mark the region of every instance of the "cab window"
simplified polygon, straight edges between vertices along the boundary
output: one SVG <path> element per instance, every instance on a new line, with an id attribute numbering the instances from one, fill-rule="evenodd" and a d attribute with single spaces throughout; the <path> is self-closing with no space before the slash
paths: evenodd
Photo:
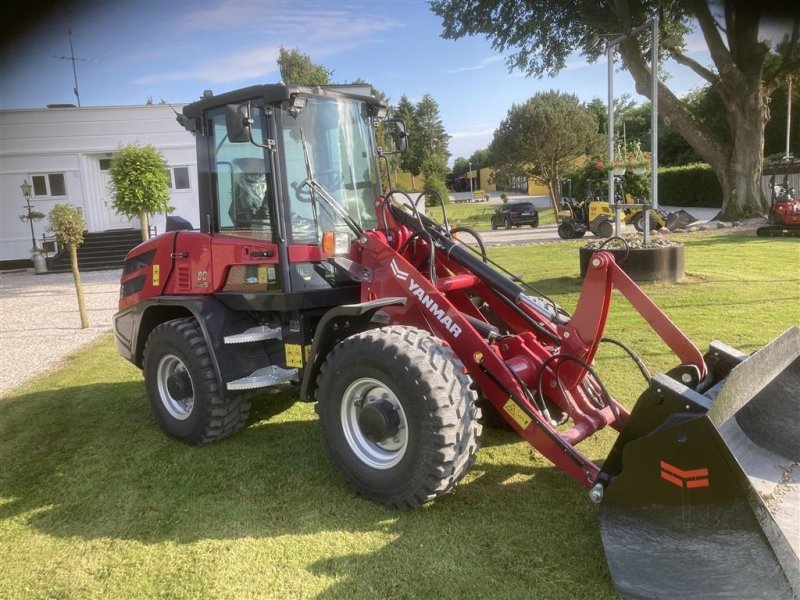
<path id="1" fill-rule="evenodd" d="M 229 140 L 227 132 L 225 108 L 210 113 L 212 129 L 211 141 L 212 147 L 212 169 L 216 175 L 216 216 L 220 233 L 270 241 L 274 240 L 271 210 L 274 187 L 274 180 L 264 149 L 247 142 L 234 143 Z M 253 120 L 252 133 L 254 141 L 262 144 L 268 136 L 265 114 L 261 107 L 251 106 L 251 116 Z"/>

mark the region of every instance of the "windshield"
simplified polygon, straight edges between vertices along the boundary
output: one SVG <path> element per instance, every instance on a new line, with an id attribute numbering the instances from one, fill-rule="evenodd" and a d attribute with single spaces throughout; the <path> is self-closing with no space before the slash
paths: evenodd
<path id="1" fill-rule="evenodd" d="M 316 180 L 344 209 L 353 220 L 364 229 L 374 229 L 377 223 L 374 204 L 380 193 L 380 182 L 371 122 L 364 103 L 349 99 L 318 97 L 310 97 L 302 110 L 293 109 L 290 100 L 281 106 L 281 140 L 286 176 L 284 194 L 289 200 L 292 225 L 292 243 L 318 244 L 324 231 L 350 231 L 342 219 L 336 216 L 323 200 L 313 198 L 309 186 L 304 185 L 309 173 L 304 156 L 304 144 L 311 173 Z"/>

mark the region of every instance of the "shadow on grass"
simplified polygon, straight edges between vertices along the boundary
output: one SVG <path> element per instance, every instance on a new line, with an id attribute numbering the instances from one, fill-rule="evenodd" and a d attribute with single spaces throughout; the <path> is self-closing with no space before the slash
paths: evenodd
<path id="1" fill-rule="evenodd" d="M 150 545 L 164 542 L 187 543 L 210 539 L 229 540 L 285 536 L 356 536 L 344 547 L 358 551 L 361 533 L 384 539 L 377 551 L 342 556 L 340 551 L 310 566 L 312 573 L 336 578 L 322 597 L 406 597 L 443 596 L 441 589 L 466 593 L 509 569 L 513 572 L 498 579 L 497 587 L 505 598 L 536 589 L 541 597 L 559 597 L 546 591 L 557 582 L 565 597 L 589 597 L 587 586 L 611 598 L 593 506 L 586 499 L 584 491 L 556 469 L 527 462 L 530 450 L 522 443 L 508 451 L 504 445 L 510 434 L 490 432 L 487 458 L 479 460 L 466 480 L 454 492 L 419 510 L 399 512 L 362 500 L 341 482 L 322 451 L 313 406 L 296 403 L 290 393 L 265 394 L 257 398 L 247 427 L 231 439 L 202 448 L 191 447 L 163 435 L 154 422 L 140 382 L 98 384 L 32 393 L 9 398 L 0 403 L 0 452 L 4 466 L 0 474 L 0 520 L 22 519 L 26 526 L 44 534 L 60 538 L 133 540 Z M 374 572 L 397 573 L 397 577 L 375 578 Z"/>

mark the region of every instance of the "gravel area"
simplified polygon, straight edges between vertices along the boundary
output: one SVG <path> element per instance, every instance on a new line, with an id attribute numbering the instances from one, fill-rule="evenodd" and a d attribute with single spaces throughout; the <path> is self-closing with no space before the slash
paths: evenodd
<path id="1" fill-rule="evenodd" d="M 30 271 L 0 273 L 0 397 L 5 396 L 9 391 L 35 376 L 53 371 L 66 356 L 112 330 L 112 316 L 117 310 L 120 270 L 81 273 L 90 327 L 81 330 L 77 299 L 72 273 L 37 275 Z"/>

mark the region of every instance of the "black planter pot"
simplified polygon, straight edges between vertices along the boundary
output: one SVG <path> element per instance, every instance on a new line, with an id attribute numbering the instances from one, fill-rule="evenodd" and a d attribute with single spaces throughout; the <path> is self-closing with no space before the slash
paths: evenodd
<path id="1" fill-rule="evenodd" d="M 613 255 L 617 263 L 630 278 L 637 282 L 667 282 L 674 283 L 683 280 L 685 270 L 684 245 L 675 246 L 662 246 L 650 248 L 631 248 L 627 250 L 623 248 L 603 249 Z M 597 250 L 583 247 L 579 249 L 580 269 L 581 277 L 584 277 L 591 257 Z"/>

